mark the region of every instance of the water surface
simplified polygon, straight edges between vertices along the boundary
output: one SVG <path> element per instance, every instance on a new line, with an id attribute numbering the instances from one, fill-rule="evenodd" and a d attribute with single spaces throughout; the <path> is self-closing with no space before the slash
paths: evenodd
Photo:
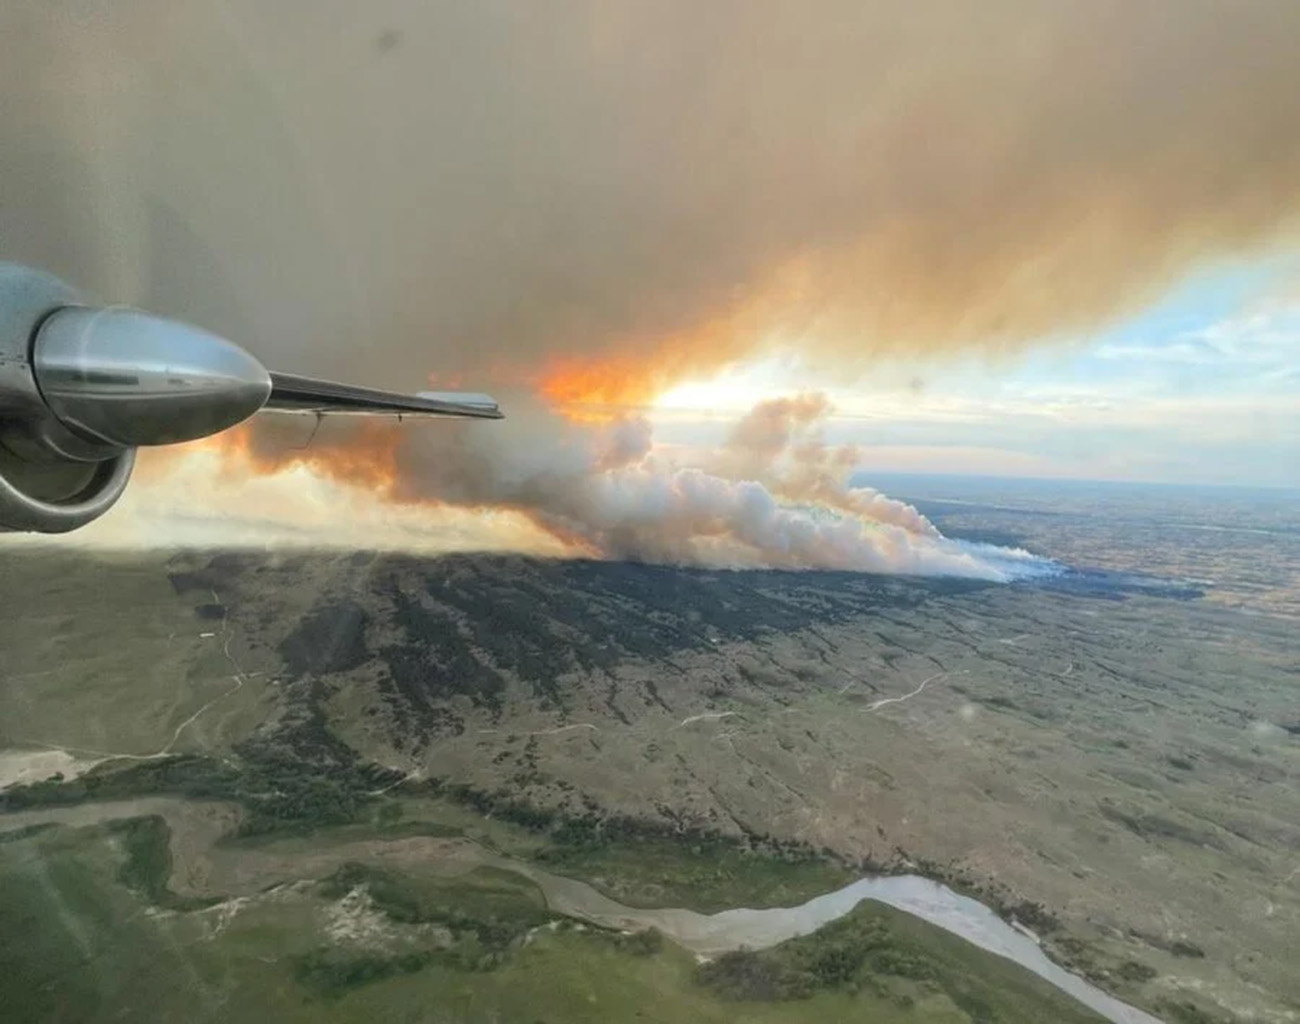
<path id="1" fill-rule="evenodd" d="M 1119 1000 L 1049 960 L 1034 936 L 1006 923 L 985 905 L 931 880 L 915 875 L 864 878 L 794 907 L 762 909 L 739 908 L 708 915 L 681 908 L 646 909 L 627 907 L 603 895 L 585 883 L 553 875 L 515 861 L 500 865 L 526 874 L 540 886 L 553 910 L 607 927 L 631 930 L 654 927 L 679 944 L 701 955 L 710 956 L 741 948 L 762 949 L 811 932 L 850 912 L 863 899 L 874 899 L 940 927 L 992 953 L 1011 959 L 1116 1024 L 1160 1024 L 1157 1017 Z"/>

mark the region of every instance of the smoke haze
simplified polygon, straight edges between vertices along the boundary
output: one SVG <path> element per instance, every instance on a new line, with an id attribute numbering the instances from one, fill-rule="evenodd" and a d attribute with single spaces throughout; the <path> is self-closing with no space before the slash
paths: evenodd
<path id="1" fill-rule="evenodd" d="M 1143 304 L 1200 263 L 1235 257 L 1290 237 L 1300 209 L 1300 8 L 1293 0 L 1182 0 L 1178 3 L 887 0 L 481 3 L 129 0 L 113 5 L 17 0 L 0 12 L 0 231 L 5 257 L 44 266 L 102 296 L 185 318 L 236 339 L 274 367 L 392 387 L 506 388 L 545 395 L 552 405 L 641 402 L 672 382 L 778 346 L 796 346 L 812 365 L 852 375 L 883 354 L 935 359 L 966 351 L 999 352 L 1089 328 Z M 574 425 L 516 400 L 505 425 L 324 438 L 312 466 L 396 499 L 523 508 L 549 531 L 602 554 L 709 560 L 720 544 L 773 564 L 913 567 L 939 538 L 912 509 L 842 486 L 853 455 L 821 446 L 814 425 L 826 414 L 804 398 L 750 416 L 710 466 L 663 466 L 643 421 Z M 277 467 L 275 428 L 226 443 L 235 466 Z M 837 510 L 828 520 L 793 506 Z"/>

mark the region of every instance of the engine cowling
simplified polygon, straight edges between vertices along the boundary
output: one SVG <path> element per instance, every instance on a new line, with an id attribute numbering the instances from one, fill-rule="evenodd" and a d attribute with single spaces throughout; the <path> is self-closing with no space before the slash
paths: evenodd
<path id="1" fill-rule="evenodd" d="M 6 446 L 0 446 L 0 530 L 13 531 L 60 533 L 77 529 L 100 517 L 120 498 L 129 481 L 135 458 L 135 449 L 129 449 L 103 461 L 85 462 L 56 458 L 46 461 L 33 461 L 17 455 Z"/>
<path id="2" fill-rule="evenodd" d="M 135 454 L 133 449 L 91 442 L 72 433 L 60 423 L 43 399 L 31 362 L 38 328 L 55 310 L 77 303 L 80 297 L 69 285 L 50 275 L 12 264 L 0 264 L 0 531 L 70 532 L 101 516 L 119 499 L 129 481 Z"/>
<path id="3" fill-rule="evenodd" d="M 71 287 L 48 274 L 15 264 L 0 264 L 0 530 L 57 533 L 77 529 L 104 514 L 120 497 L 130 479 L 137 446 L 173 444 L 215 433 L 248 418 L 265 404 L 272 388 L 270 375 L 258 361 L 233 343 L 190 325 L 170 321 L 124 307 L 89 307 Z"/>

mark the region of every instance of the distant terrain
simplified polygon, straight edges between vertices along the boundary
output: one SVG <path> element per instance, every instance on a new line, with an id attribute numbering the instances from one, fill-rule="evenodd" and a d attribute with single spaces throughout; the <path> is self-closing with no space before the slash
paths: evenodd
<path id="1" fill-rule="evenodd" d="M 1002 479 L 934 476 L 878 475 L 860 478 L 860 484 L 877 486 L 916 505 L 949 535 L 1020 547 L 1051 556 L 1076 569 L 1110 572 L 1163 587 L 1195 588 L 1209 602 L 1250 612 L 1263 612 L 1300 621 L 1300 490 Z"/>
<path id="2" fill-rule="evenodd" d="M 585 881 L 628 906 L 728 907 L 793 905 L 865 872 L 915 871 L 972 894 L 1037 934 L 1056 960 L 1169 1022 L 1300 1021 L 1294 945 L 1300 930 L 1300 645 L 1296 522 L 1264 503 L 1208 507 L 1189 496 L 998 492 L 942 481 L 915 481 L 917 505 L 954 537 L 1025 546 L 1069 568 L 1054 579 L 1006 585 L 842 573 L 727 571 L 470 555 L 423 559 L 386 554 L 218 552 L 100 555 L 49 548 L 0 552 L 0 787 L 0 1005 L 19 1008 L 6 1019 L 130 1019 L 158 957 L 175 967 L 148 994 L 175 1019 L 329 1019 L 494 1020 L 816 1020 L 985 1021 L 1097 1019 L 1036 979 L 908 916 L 871 905 L 804 940 L 702 967 L 662 937 L 574 929 L 514 863 Z"/>

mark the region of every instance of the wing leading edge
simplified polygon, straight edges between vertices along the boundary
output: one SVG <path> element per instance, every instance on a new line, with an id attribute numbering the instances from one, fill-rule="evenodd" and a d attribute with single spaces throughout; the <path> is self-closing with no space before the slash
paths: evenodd
<path id="1" fill-rule="evenodd" d="M 488 395 L 456 392 L 422 392 L 411 395 L 275 372 L 271 372 L 271 394 L 263 408 L 267 411 L 325 414 L 439 416 L 488 419 L 503 419 L 498 403 Z"/>

